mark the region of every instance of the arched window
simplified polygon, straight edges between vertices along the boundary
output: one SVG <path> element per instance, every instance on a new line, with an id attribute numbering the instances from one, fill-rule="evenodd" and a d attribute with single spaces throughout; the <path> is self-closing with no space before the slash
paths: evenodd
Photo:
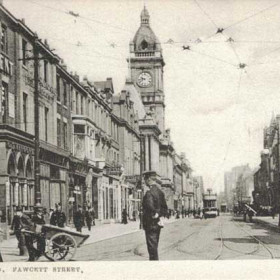
<path id="1" fill-rule="evenodd" d="M 11 154 L 8 161 L 8 166 L 7 171 L 9 175 L 16 175 L 15 168 L 14 156 Z"/>
<path id="2" fill-rule="evenodd" d="M 23 160 L 21 156 L 20 156 L 18 160 L 17 167 L 18 170 L 18 174 L 20 177 L 24 177 L 24 169 Z"/>
<path id="3" fill-rule="evenodd" d="M 146 50 L 148 48 L 148 44 L 144 39 L 141 44 L 141 46 L 142 50 Z"/>

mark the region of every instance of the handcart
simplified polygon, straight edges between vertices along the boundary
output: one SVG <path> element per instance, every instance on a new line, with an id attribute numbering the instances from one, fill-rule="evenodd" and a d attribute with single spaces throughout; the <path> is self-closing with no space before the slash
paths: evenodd
<path id="1" fill-rule="evenodd" d="M 42 232 L 44 232 L 46 240 L 46 248 L 45 255 L 49 260 L 54 261 L 59 261 L 64 260 L 69 261 L 74 257 L 78 247 L 79 247 L 88 239 L 89 235 L 87 234 L 83 234 L 79 232 L 75 232 L 69 229 L 59 227 L 51 225 L 42 225 Z"/>
<path id="2" fill-rule="evenodd" d="M 70 261 L 75 255 L 78 247 L 79 247 L 88 239 L 89 235 L 80 233 L 81 232 L 76 232 L 70 229 L 57 227 L 52 225 L 45 224 L 43 225 L 36 225 L 36 233 L 28 231 L 24 233 L 31 234 L 35 237 L 39 234 L 45 238 L 46 244 L 44 256 L 51 261 Z M 37 239 L 35 238 L 34 241 Z"/>

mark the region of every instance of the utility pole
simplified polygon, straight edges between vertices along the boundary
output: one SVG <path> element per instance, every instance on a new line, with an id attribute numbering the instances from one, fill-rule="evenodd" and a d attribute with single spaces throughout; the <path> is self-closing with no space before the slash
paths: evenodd
<path id="1" fill-rule="evenodd" d="M 142 182 L 143 174 L 143 167 L 144 157 L 143 153 L 144 149 L 143 150 L 144 140 L 143 142 L 144 137 L 141 133 L 140 135 L 140 177 L 139 179 L 141 188 L 140 203 L 140 223 L 139 228 L 142 229 L 143 229 L 143 205 L 144 187 Z"/>
<path id="2" fill-rule="evenodd" d="M 276 123 L 277 139 L 277 162 L 276 160 L 277 164 L 277 188 L 278 200 L 277 198 L 278 206 L 277 204 L 278 208 L 278 216 L 279 214 L 278 226 L 280 226 L 280 209 L 278 199 L 279 201 L 280 184 L 280 172 L 279 155 L 279 122 L 278 118 L 276 118 L 277 124 Z"/>
<path id="3" fill-rule="evenodd" d="M 40 205 L 41 203 L 40 177 L 40 160 L 39 156 L 40 148 L 39 127 L 39 58 L 38 41 L 38 37 L 36 33 L 35 35 L 33 48 L 34 54 L 34 108 L 34 131 L 35 137 L 34 141 L 35 147 L 35 173 L 34 171 L 35 177 L 35 205 Z"/>

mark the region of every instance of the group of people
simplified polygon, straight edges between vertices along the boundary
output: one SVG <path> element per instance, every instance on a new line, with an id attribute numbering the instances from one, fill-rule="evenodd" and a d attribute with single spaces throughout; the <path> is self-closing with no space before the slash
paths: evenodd
<path id="1" fill-rule="evenodd" d="M 164 194 L 161 190 L 157 178 L 156 172 L 152 171 L 148 171 L 143 174 L 144 176 L 145 183 L 149 189 L 145 194 L 143 198 L 143 228 L 145 232 L 146 242 L 150 260 L 158 260 L 158 247 L 160 234 L 161 230 L 164 226 L 163 221 L 163 217 L 165 217 L 169 214 Z M 39 206 L 34 208 L 34 214 L 30 217 L 24 213 L 21 208 L 17 208 L 11 227 L 14 231 L 17 238 L 20 255 L 25 255 L 28 251 L 29 257 L 29 261 L 36 261 L 45 251 L 46 242 L 45 241 L 44 232 L 40 228 L 45 223 L 43 209 L 43 208 Z M 93 208 L 88 207 L 85 211 L 79 204 L 78 209 L 73 216 L 75 228 L 78 232 L 82 232 L 82 228 L 85 224 L 85 220 L 89 230 L 91 230 L 91 226 L 95 224 L 95 214 Z M 50 224 L 59 227 L 64 227 L 66 222 L 66 216 L 59 203 L 56 206 L 55 211 L 51 211 L 50 218 Z M 123 213 L 127 220 L 126 209 Z M 37 247 L 33 247 L 35 243 Z M 1 260 L 1 253 L 0 255 L 0 262 Z"/>
<path id="2" fill-rule="evenodd" d="M 14 233 L 16 237 L 18 242 L 19 254 L 21 256 L 29 256 L 28 261 L 35 261 L 44 254 L 46 245 L 45 238 L 45 234 L 42 229 L 42 225 L 46 223 L 44 216 L 46 214 L 46 210 L 40 206 L 34 206 L 34 213 L 24 213 L 22 207 L 16 207 L 16 212 L 13 218 L 11 225 L 11 229 Z M 82 227 L 86 224 L 89 230 L 91 230 L 91 226 L 95 224 L 95 213 L 92 207 L 87 207 L 86 211 L 83 211 L 82 207 L 78 205 L 78 209 L 74 215 L 74 224 L 77 231 L 80 232 L 82 231 Z M 62 210 L 62 207 L 60 203 L 55 204 L 55 209 L 50 209 L 49 216 L 49 221 L 50 225 L 56 226 L 62 228 L 66 227 L 66 221 L 67 219 L 65 214 Z M 0 261 L 3 261 L 1 255 L 0 253 Z"/>
<path id="3" fill-rule="evenodd" d="M 121 223 L 123 224 L 127 224 L 128 222 L 129 215 L 128 214 L 126 209 L 125 207 L 122 211 L 122 218 Z M 139 214 L 137 210 L 133 210 L 132 213 L 132 220 L 135 221 L 136 221 L 138 216 L 139 216 Z"/>
<path id="4" fill-rule="evenodd" d="M 75 227 L 78 232 L 82 232 L 82 229 L 85 225 L 86 224 L 89 231 L 91 231 L 91 227 L 95 225 L 95 212 L 93 208 L 89 207 L 87 207 L 85 211 L 83 209 L 81 205 L 78 205 L 78 209 L 74 214 L 73 219 Z"/>
<path id="5" fill-rule="evenodd" d="M 29 261 L 36 261 L 45 251 L 45 247 L 46 245 L 45 240 L 44 233 L 41 229 L 43 224 L 45 224 L 44 214 L 43 207 L 39 206 L 34 206 L 34 213 L 30 216 L 24 213 L 23 212 L 21 207 L 16 207 L 16 213 L 13 219 L 12 223 L 11 228 L 14 232 L 18 241 L 19 254 L 22 256 L 29 254 Z"/>

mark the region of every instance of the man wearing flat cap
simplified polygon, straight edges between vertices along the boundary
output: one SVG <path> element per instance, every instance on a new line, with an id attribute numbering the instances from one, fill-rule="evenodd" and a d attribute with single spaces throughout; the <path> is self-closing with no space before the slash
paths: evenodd
<path id="1" fill-rule="evenodd" d="M 149 260 L 159 260 L 158 253 L 158 246 L 160 233 L 161 229 L 160 218 L 166 215 L 168 209 L 167 206 L 164 194 L 161 190 L 160 186 L 157 182 L 157 175 L 155 171 L 148 171 L 143 173 L 145 184 L 150 188 L 146 193 L 143 198 L 143 228 L 145 231 L 147 247 L 149 255 Z"/>

